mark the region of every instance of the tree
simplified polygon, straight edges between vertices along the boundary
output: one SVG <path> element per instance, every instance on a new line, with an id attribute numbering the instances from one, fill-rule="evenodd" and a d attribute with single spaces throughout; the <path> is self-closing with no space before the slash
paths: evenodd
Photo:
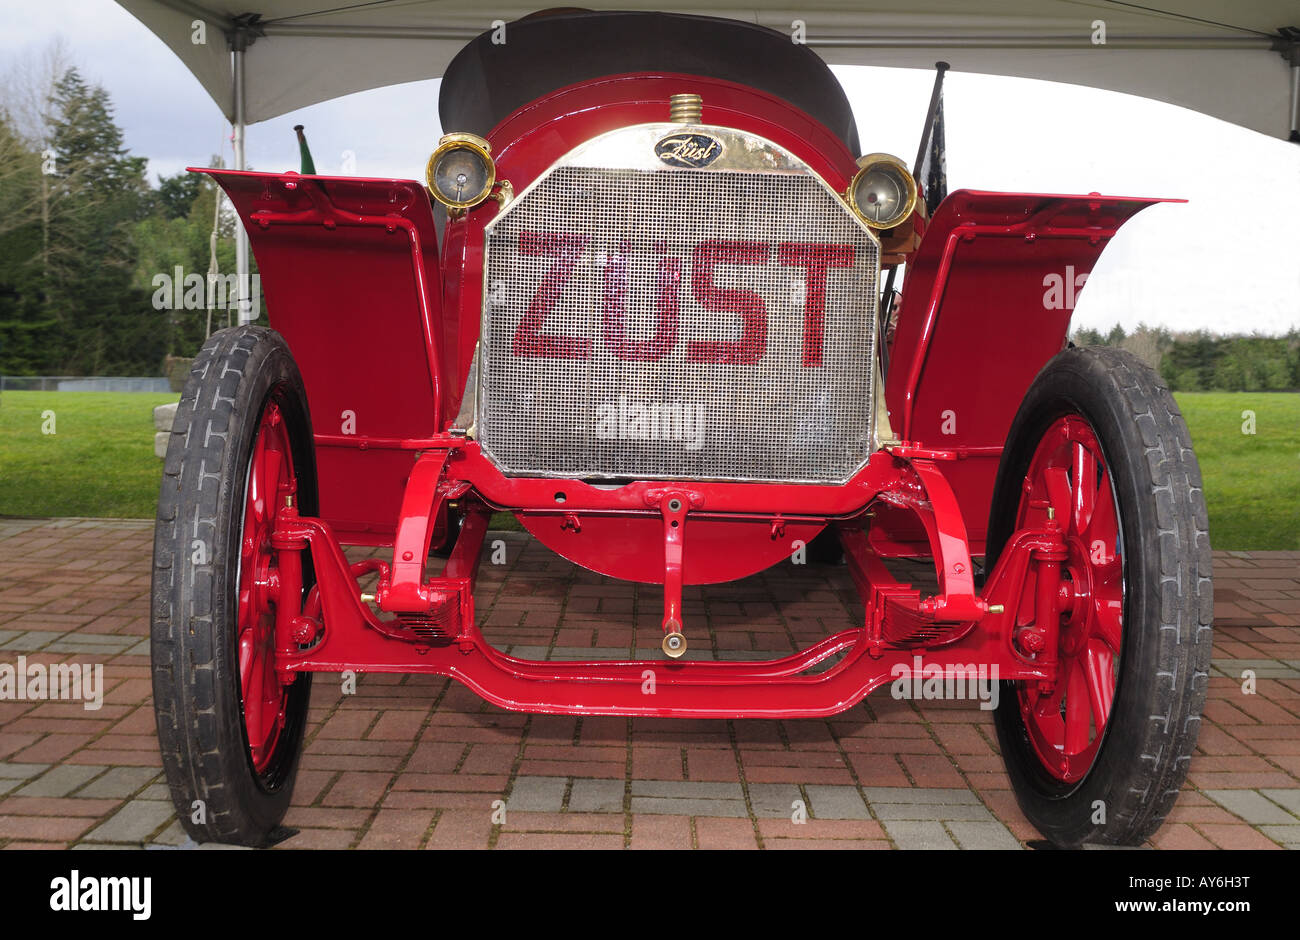
<path id="1" fill-rule="evenodd" d="M 173 219 L 188 216 L 200 192 L 201 185 L 203 181 L 199 175 L 184 170 L 172 176 L 160 178 L 156 198 L 156 203 L 166 218 Z"/>
<path id="2" fill-rule="evenodd" d="M 154 308 L 156 275 L 225 273 L 234 270 L 234 217 L 210 179 L 190 172 L 163 177 L 152 190 L 145 177 L 146 160 L 128 153 L 107 92 L 86 82 L 56 46 L 41 59 L 27 58 L 0 75 L 0 371 L 18 374 L 158 374 L 165 354 L 192 356 L 208 334 L 208 310 Z M 227 310 L 213 310 L 213 327 L 226 325 Z"/>
<path id="3" fill-rule="evenodd" d="M 132 238 L 139 251 L 133 286 L 152 294 L 156 291 L 155 278 L 162 275 L 174 282 L 177 269 L 184 275 L 197 274 L 206 279 L 212 265 L 214 251 L 217 273 L 231 273 L 235 266 L 234 234 L 236 221 L 224 200 L 218 205 L 219 189 L 210 178 L 197 174 L 186 174 L 193 182 L 173 186 L 172 194 L 190 192 L 194 194 L 182 213 L 175 214 L 160 202 L 154 214 L 134 225 Z M 162 320 L 167 355 L 192 356 L 207 337 L 209 326 L 207 309 L 165 309 L 154 314 Z M 211 312 L 217 328 L 225 325 L 228 310 L 222 306 Z M 219 166 L 220 159 L 214 156 L 210 162 Z M 169 177 L 161 182 L 177 181 L 179 177 Z M 213 244 L 214 221 L 217 236 Z"/>
<path id="4" fill-rule="evenodd" d="M 129 155 L 114 119 L 111 102 L 104 88 L 88 86 L 74 67 L 60 78 L 51 97 L 49 113 L 50 145 L 54 159 L 45 281 L 46 299 L 59 328 L 57 337 L 49 337 L 60 373 L 105 374 L 138 371 L 143 363 L 155 364 L 161 359 L 164 339 L 145 314 L 148 299 L 132 285 L 136 254 L 127 229 L 146 215 L 153 200 L 145 179 L 146 159 Z"/>
<path id="5" fill-rule="evenodd" d="M 1227 353 L 1219 357 L 1214 367 L 1212 384 L 1215 389 L 1230 391 L 1242 391 L 1248 388 L 1248 364 L 1238 350 L 1229 349 Z"/>
<path id="6" fill-rule="evenodd" d="M 41 251 L 42 247 L 40 154 L 23 139 L 7 114 L 0 112 L 0 373 L 29 374 L 40 371 L 44 361 L 42 336 L 55 324 L 45 313 L 41 288 Z"/>
<path id="7" fill-rule="evenodd" d="M 1221 353 L 1217 339 L 1202 330 L 1195 333 L 1177 334 L 1172 339 L 1172 344 L 1162 360 L 1160 372 L 1173 390 L 1180 391 L 1208 390 L 1215 387 L 1215 369 Z"/>
<path id="8" fill-rule="evenodd" d="M 1103 345 L 1105 341 L 1103 337 L 1098 330 L 1091 328 L 1081 328 L 1075 331 L 1072 341 L 1078 346 L 1090 346 Z"/>
<path id="9" fill-rule="evenodd" d="M 1132 353 L 1159 372 L 1163 357 L 1172 344 L 1172 339 L 1167 330 L 1160 328 L 1151 328 L 1140 322 L 1136 330 L 1120 341 L 1119 347 Z"/>
<path id="10" fill-rule="evenodd" d="M 42 197 L 41 178 L 41 159 L 38 147 L 31 141 L 25 138 L 8 112 L 0 108 L 0 235 L 29 225 L 39 218 Z"/>
<path id="11" fill-rule="evenodd" d="M 46 143 L 48 124 L 47 103 L 59 76 L 67 69 L 68 56 L 62 40 L 55 40 L 41 50 L 15 56 L 0 77 L 0 372 L 29 374 L 48 370 L 51 363 L 49 337 L 57 326 L 50 313 L 45 291 L 46 239 L 51 180 L 45 172 L 52 164 Z"/>

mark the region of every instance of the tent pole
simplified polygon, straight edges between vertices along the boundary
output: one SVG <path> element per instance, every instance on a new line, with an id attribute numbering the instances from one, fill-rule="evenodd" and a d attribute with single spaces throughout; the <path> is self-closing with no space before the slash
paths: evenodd
<path id="1" fill-rule="evenodd" d="M 245 145 L 246 124 L 245 119 L 245 43 L 236 40 L 233 51 L 234 108 L 233 138 L 234 154 L 234 169 L 246 170 Z M 241 325 L 248 323 L 257 315 L 251 308 L 251 301 L 248 238 L 241 221 L 237 221 L 237 227 L 235 235 L 236 247 L 236 262 L 239 300 L 237 323 Z"/>
<path id="2" fill-rule="evenodd" d="M 1279 32 L 1279 37 L 1275 42 L 1273 48 L 1280 53 L 1290 67 L 1290 126 L 1289 141 L 1300 144 L 1300 26 L 1282 28 Z"/>
<path id="3" fill-rule="evenodd" d="M 1291 118 L 1290 141 L 1300 143 L 1300 60 L 1291 66 Z"/>

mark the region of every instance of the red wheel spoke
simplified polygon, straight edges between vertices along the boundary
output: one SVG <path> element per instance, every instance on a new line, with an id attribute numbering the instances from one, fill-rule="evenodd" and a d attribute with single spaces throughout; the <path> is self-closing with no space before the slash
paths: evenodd
<path id="1" fill-rule="evenodd" d="M 1061 741 L 1064 736 L 1064 726 L 1061 711 L 1061 704 L 1064 691 L 1063 685 L 1058 683 L 1052 693 L 1040 696 L 1032 711 L 1039 727 L 1047 738 L 1054 743 Z"/>
<path id="2" fill-rule="evenodd" d="M 1100 639 L 1094 638 L 1085 649 L 1083 659 L 1083 667 L 1094 721 L 1099 728 L 1103 726 L 1109 714 L 1113 699 L 1115 682 L 1114 669 L 1114 659 L 1111 651 Z"/>
<path id="3" fill-rule="evenodd" d="M 240 546 L 240 555 L 241 565 L 246 568 L 252 565 L 257 555 L 257 546 L 255 536 L 247 535 L 242 540 Z M 245 532 L 250 531 L 246 527 Z"/>
<path id="4" fill-rule="evenodd" d="M 1067 683 L 1064 721 L 1065 727 L 1064 750 L 1067 755 L 1073 755 L 1081 752 L 1088 746 L 1091 714 L 1086 678 L 1082 667 L 1078 660 L 1070 660 L 1062 664 L 1067 673 Z"/>
<path id="5" fill-rule="evenodd" d="M 264 453 L 262 467 L 263 478 L 266 482 L 265 487 L 265 501 L 263 510 L 268 516 L 273 515 L 273 507 L 277 505 L 279 495 L 277 491 L 278 485 L 281 481 L 281 469 L 284 462 L 282 450 L 268 447 Z"/>
<path id="6" fill-rule="evenodd" d="M 248 484 L 248 496 L 246 500 L 243 522 L 242 536 L 240 544 L 241 564 L 244 570 L 251 570 L 261 548 L 260 543 L 263 526 L 255 494 L 260 491 L 261 485 L 254 473 L 250 472 Z"/>
<path id="7" fill-rule="evenodd" d="M 1118 520 L 1115 513 L 1114 500 L 1110 492 L 1110 482 L 1107 475 L 1103 475 L 1095 508 L 1085 532 L 1094 538 L 1103 538 L 1110 542 L 1112 550 L 1118 535 Z"/>
<path id="8" fill-rule="evenodd" d="M 264 694 L 265 668 L 265 659 L 260 648 L 255 651 L 250 664 L 245 701 L 245 718 L 247 734 L 250 746 L 257 747 L 265 743 L 267 736 Z"/>
<path id="9" fill-rule="evenodd" d="M 1076 442 L 1074 446 L 1073 462 L 1074 496 L 1071 517 L 1070 531 L 1076 534 L 1086 531 L 1091 521 L 1097 497 L 1096 483 L 1097 477 L 1097 462 L 1091 450 L 1082 443 Z"/>
<path id="10" fill-rule="evenodd" d="M 1122 636 L 1122 602 L 1117 599 L 1099 599 L 1094 601 L 1092 632 L 1093 636 L 1104 644 L 1114 654 L 1121 652 Z"/>
<path id="11" fill-rule="evenodd" d="M 240 633 L 238 652 L 239 669 L 241 682 L 241 690 L 244 700 L 247 701 L 251 689 L 252 669 L 255 652 L 255 640 L 253 636 L 253 630 L 249 628 Z"/>
<path id="12" fill-rule="evenodd" d="M 250 520 L 256 527 L 267 519 L 267 495 L 265 491 L 268 485 L 263 475 L 264 459 L 266 448 L 265 435 L 259 432 L 251 459 L 248 477 L 248 488 L 245 519 L 247 524 Z"/>
<path id="13" fill-rule="evenodd" d="M 1044 474 L 1048 500 L 1055 513 L 1056 518 L 1063 526 L 1069 524 L 1073 502 L 1070 482 L 1066 468 L 1062 467 L 1050 467 L 1045 469 Z"/>

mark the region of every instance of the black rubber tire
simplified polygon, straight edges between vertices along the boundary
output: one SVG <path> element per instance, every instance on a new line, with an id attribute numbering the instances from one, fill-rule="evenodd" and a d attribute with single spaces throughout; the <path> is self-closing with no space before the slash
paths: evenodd
<path id="1" fill-rule="evenodd" d="M 1212 574 L 1208 522 L 1200 473 L 1186 424 L 1167 387 L 1143 361 L 1125 351 L 1103 347 L 1082 347 L 1062 350 L 1038 374 L 1015 418 L 1000 463 L 990 515 L 987 568 L 991 571 L 1015 521 L 1027 468 L 1042 435 L 1054 420 L 1069 412 L 1083 415 L 1096 435 L 1112 478 L 1120 517 L 1126 588 L 1118 679 L 1104 736 L 1089 772 L 1072 785 L 1048 775 L 1029 742 L 1013 682 L 1003 682 L 994 718 L 1000 747 L 1022 812 L 1051 843 L 1066 848 L 1084 844 L 1139 845 L 1157 830 L 1176 801 L 1194 751 L 1207 692 L 1212 636 Z M 1104 809 L 1104 823 L 1094 822 L 1098 800 Z"/>
<path id="2" fill-rule="evenodd" d="M 242 326 L 214 333 L 196 356 L 174 420 L 166 457 L 156 520 L 151 598 L 151 641 L 153 692 L 159 741 L 171 796 L 182 825 L 193 839 L 260 847 L 270 843 L 289 806 L 301 751 L 310 691 L 310 675 L 304 674 L 290 687 L 284 726 L 269 767 L 261 774 L 254 771 L 246 740 L 236 647 L 236 592 L 245 480 L 261 415 L 268 401 L 274 398 L 286 420 L 298 482 L 298 505 L 303 516 L 317 514 L 316 474 L 309 413 L 302 379 L 281 335 L 264 327 Z M 195 564 L 193 540 L 206 542 L 206 564 Z M 304 590 L 312 584 L 311 565 L 304 559 Z M 195 801 L 202 801 L 204 821 L 195 823 Z"/>

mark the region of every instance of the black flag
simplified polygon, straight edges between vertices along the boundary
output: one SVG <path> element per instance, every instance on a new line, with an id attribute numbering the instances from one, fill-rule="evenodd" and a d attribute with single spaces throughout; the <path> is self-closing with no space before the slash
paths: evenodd
<path id="1" fill-rule="evenodd" d="M 948 193 L 946 173 L 946 153 L 942 88 L 937 93 L 937 104 L 930 136 L 918 178 L 922 186 L 928 215 L 932 217 L 936 209 Z"/>

